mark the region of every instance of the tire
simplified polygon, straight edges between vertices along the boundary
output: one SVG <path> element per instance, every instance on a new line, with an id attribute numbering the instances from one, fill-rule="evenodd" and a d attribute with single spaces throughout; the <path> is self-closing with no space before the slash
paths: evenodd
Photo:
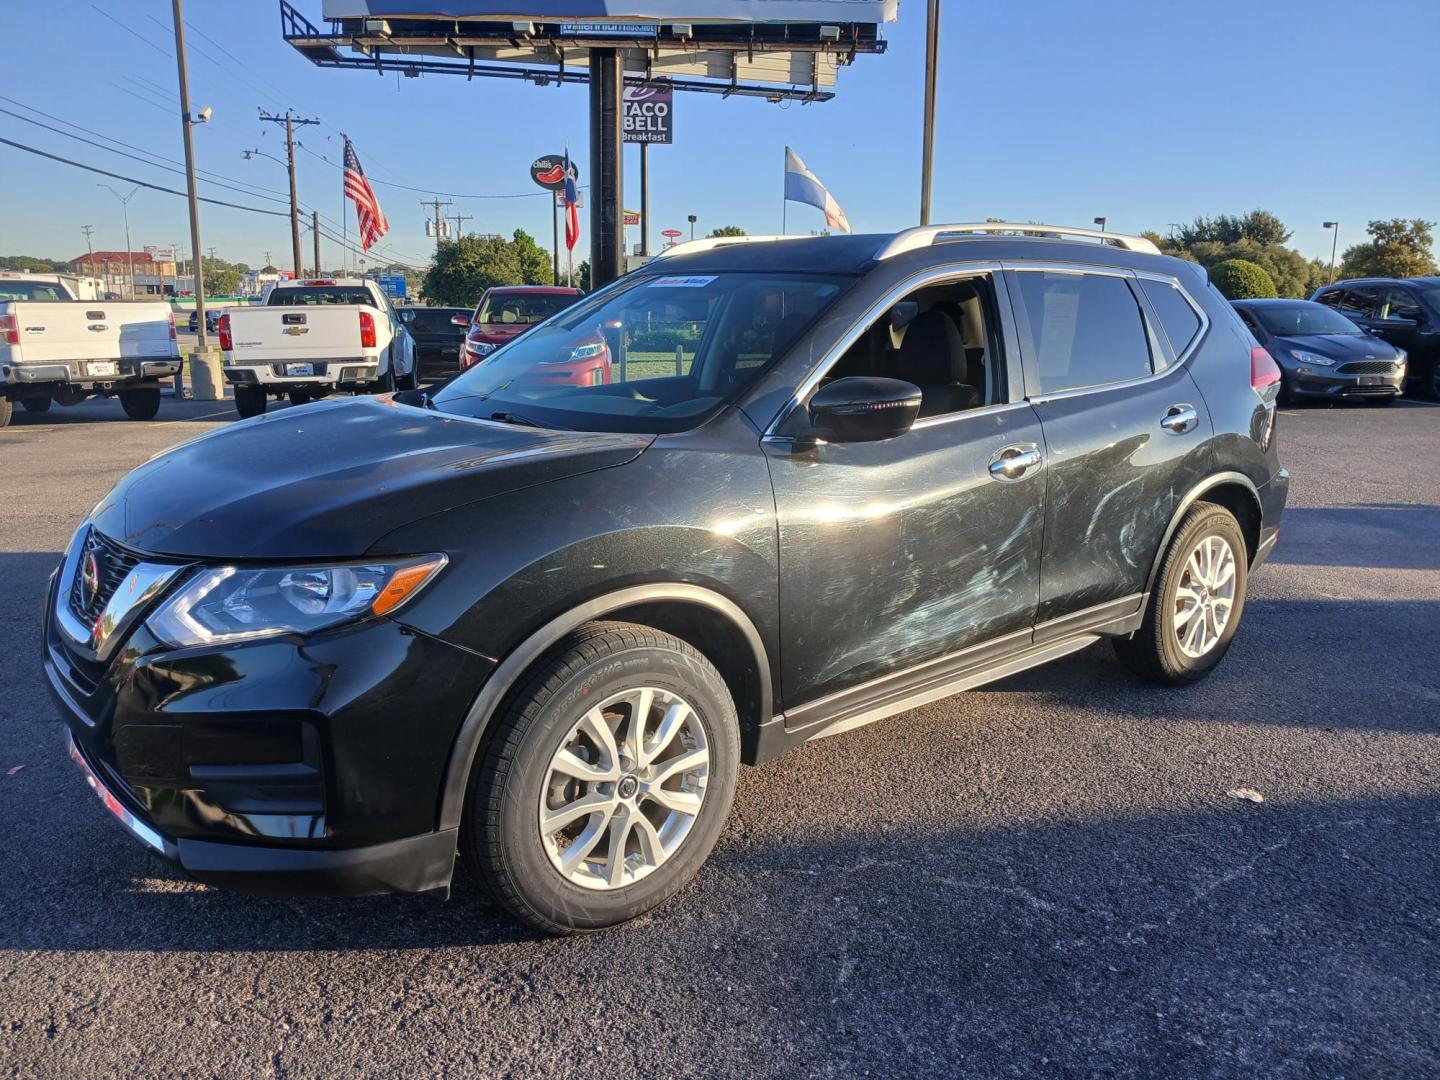
<path id="1" fill-rule="evenodd" d="M 1114 638 L 1115 651 L 1122 663 L 1143 678 L 1165 685 L 1186 685 L 1207 677 L 1224 657 L 1241 622 L 1248 583 L 1248 554 L 1245 539 L 1235 516 L 1221 506 L 1200 501 L 1187 513 L 1166 552 L 1141 625 L 1131 638 Z M 1233 573 L 1227 613 L 1221 625 L 1217 612 L 1224 597 L 1223 571 L 1214 574 L 1211 582 L 1196 577 L 1196 565 L 1204 568 L 1207 562 L 1199 550 L 1205 544 L 1214 552 L 1218 541 L 1228 548 Z M 1183 585 L 1189 594 L 1213 599 L 1213 606 L 1177 625 Z M 1197 643 L 1192 635 L 1182 644 L 1181 632 L 1188 630 L 1201 636 Z M 1199 628 L 1193 628 L 1196 617 L 1204 620 Z M 1199 554 L 1199 564 L 1191 562 L 1192 554 Z M 1208 632 L 1214 635 L 1207 643 L 1202 636 Z"/>
<path id="2" fill-rule="evenodd" d="M 246 419 L 264 414 L 268 405 L 268 396 L 262 387 L 238 386 L 235 389 L 235 403 L 237 412 L 242 419 Z"/>
<path id="3" fill-rule="evenodd" d="M 9 425 L 13 414 L 13 404 L 10 399 L 4 397 L 0 397 L 0 429 Z"/>
<path id="4" fill-rule="evenodd" d="M 288 399 L 292 406 L 297 406 L 309 403 L 313 398 L 310 392 L 306 390 L 289 390 L 287 394 Z"/>
<path id="5" fill-rule="evenodd" d="M 118 395 L 125 413 L 131 420 L 153 420 L 158 413 L 161 400 L 161 392 L 158 387 L 127 390 L 121 390 Z"/>
<path id="6" fill-rule="evenodd" d="M 691 645 L 650 627 L 604 621 L 579 628 L 541 659 L 505 704 L 472 770 L 460 846 L 498 902 L 520 921 L 549 934 L 599 931 L 643 914 L 669 899 L 694 877 L 714 845 L 731 807 L 739 761 L 739 727 L 729 690 L 712 664 Z M 665 717 L 679 715 L 668 740 L 632 758 L 631 718 L 641 699 L 652 702 L 644 740 L 663 735 Z M 585 800 L 598 799 L 602 808 L 583 813 L 546 836 L 541 831 L 542 794 L 552 812 Z M 617 781 L 577 778 L 556 766 L 565 747 L 574 747 L 571 762 L 590 758 L 597 773 L 608 764 Z M 637 778 L 696 809 L 686 814 L 658 801 Z M 601 740 L 581 733 L 596 715 L 611 733 L 608 752 Z M 705 763 L 663 779 L 658 770 L 708 753 Z M 568 873 L 562 866 L 564 852 L 575 850 L 593 838 Z M 612 863 L 608 853 L 618 832 L 623 856 Z M 669 711 L 675 703 L 687 704 L 690 712 Z"/>
<path id="7" fill-rule="evenodd" d="M 373 394 L 389 393 L 396 391 L 396 378 L 392 367 L 371 384 L 368 393 Z"/>
<path id="8" fill-rule="evenodd" d="M 398 376 L 395 378 L 395 384 L 397 391 L 407 391 L 416 389 L 418 382 L 414 370 L 410 373 Z"/>
<path id="9" fill-rule="evenodd" d="M 52 398 L 48 395 L 41 397 L 31 397 L 22 399 L 22 404 L 26 412 L 33 413 L 45 413 L 49 411 L 52 403 Z"/>

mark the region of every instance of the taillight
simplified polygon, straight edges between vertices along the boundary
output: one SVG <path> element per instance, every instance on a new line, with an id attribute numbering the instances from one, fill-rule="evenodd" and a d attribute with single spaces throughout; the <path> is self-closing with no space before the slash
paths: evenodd
<path id="1" fill-rule="evenodd" d="M 171 341 L 177 341 L 175 319 L 173 312 L 169 316 L 169 336 Z"/>
<path id="2" fill-rule="evenodd" d="M 361 343 L 361 348 L 375 348 L 377 343 L 374 317 L 370 312 L 360 311 L 359 316 Z"/>
<path id="3" fill-rule="evenodd" d="M 17 319 L 15 315 L 2 315 L 0 319 L 0 340 L 9 345 L 19 345 L 19 335 Z"/>
<path id="4" fill-rule="evenodd" d="M 1250 361 L 1252 389 L 1261 394 L 1280 383 L 1282 378 L 1281 370 L 1269 352 L 1264 347 L 1256 346 L 1251 349 Z"/>
<path id="5" fill-rule="evenodd" d="M 233 351 L 233 345 L 229 313 L 223 313 L 218 320 L 217 329 L 220 347 L 224 351 Z"/>

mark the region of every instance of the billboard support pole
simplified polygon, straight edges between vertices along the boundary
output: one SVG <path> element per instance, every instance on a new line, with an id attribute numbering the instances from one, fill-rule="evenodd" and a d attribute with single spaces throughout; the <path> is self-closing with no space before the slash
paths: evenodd
<path id="1" fill-rule="evenodd" d="M 642 142 L 639 147 L 640 159 L 641 213 L 641 230 L 640 251 L 641 257 L 650 255 L 649 232 L 650 217 L 649 208 L 649 190 L 648 143 Z"/>
<path id="2" fill-rule="evenodd" d="M 623 271 L 622 146 L 622 108 L 623 64 L 617 48 L 592 48 L 589 52 L 590 81 L 589 85 L 591 176 L 591 251 L 590 286 L 592 290 L 601 287 L 618 278 Z"/>
<path id="3" fill-rule="evenodd" d="M 934 129 L 940 11 L 941 5 L 940 0 L 928 0 L 926 36 L 926 50 L 921 191 L 919 224 L 926 225 L 930 224 L 933 163 Z"/>

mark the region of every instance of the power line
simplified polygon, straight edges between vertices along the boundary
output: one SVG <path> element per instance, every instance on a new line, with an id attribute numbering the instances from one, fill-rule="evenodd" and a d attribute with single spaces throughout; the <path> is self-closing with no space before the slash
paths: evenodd
<path id="1" fill-rule="evenodd" d="M 178 191 L 132 177 L 102 169 L 53 154 L 28 145 L 0 137 L 0 143 L 42 157 L 90 172 L 135 184 L 148 189 L 183 197 L 188 197 L 186 192 Z M 200 200 L 211 204 L 270 216 L 289 217 L 286 212 L 254 207 L 201 196 Z"/>
<path id="2" fill-rule="evenodd" d="M 377 179 L 367 174 L 372 183 L 426 194 L 442 196 L 454 199 L 513 199 L 543 197 L 554 197 L 550 192 L 541 191 L 512 194 L 472 194 L 448 192 Z M 332 166 L 343 171 L 343 167 L 332 161 L 324 155 L 310 149 L 302 142 L 296 143 L 302 150 Z"/>

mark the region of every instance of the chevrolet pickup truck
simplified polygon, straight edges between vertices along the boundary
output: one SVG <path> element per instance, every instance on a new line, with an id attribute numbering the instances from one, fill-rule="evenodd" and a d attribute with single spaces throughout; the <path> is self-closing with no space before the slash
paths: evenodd
<path id="1" fill-rule="evenodd" d="M 0 272 L 0 428 L 9 424 L 17 401 L 27 412 L 46 412 L 53 402 L 72 406 L 91 396 L 118 396 L 127 416 L 141 421 L 154 418 L 160 406 L 160 379 L 175 375 L 181 367 L 170 305 L 163 301 L 79 300 L 75 280 L 62 275 Z"/>
<path id="2" fill-rule="evenodd" d="M 365 279 L 326 278 L 281 283 L 272 290 L 263 305 L 227 309 L 217 324 L 226 380 L 234 389 L 237 412 L 243 419 L 265 413 L 270 398 L 286 396 L 296 405 L 339 391 L 372 393 L 414 388 L 416 378 L 414 341 L 376 282 Z"/>

